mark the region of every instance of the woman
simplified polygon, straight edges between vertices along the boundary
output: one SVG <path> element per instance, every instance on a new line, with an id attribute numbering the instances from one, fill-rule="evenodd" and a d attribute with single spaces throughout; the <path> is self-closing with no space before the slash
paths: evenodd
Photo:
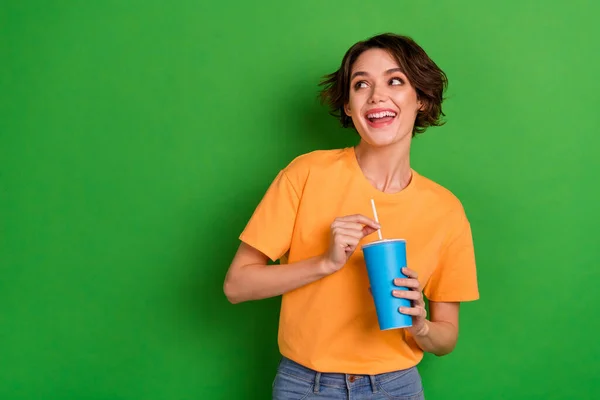
<path id="1" fill-rule="evenodd" d="M 451 353 L 458 339 L 459 303 L 479 298 L 471 230 L 461 203 L 451 192 L 414 171 L 409 164 L 411 138 L 431 126 L 441 125 L 443 93 L 447 84 L 445 75 L 418 45 L 408 37 L 384 33 L 355 44 L 345 53 L 340 69 L 324 79 L 322 96 L 344 127 L 353 127 L 361 138 L 356 147 L 313 152 L 299 156 L 277 175 L 240 236 L 241 243 L 225 279 L 224 290 L 229 300 L 234 303 L 282 295 L 279 335 L 279 345 L 282 357 L 273 386 L 273 399 L 423 399 L 423 390 L 417 366 L 426 351 L 440 356 Z M 409 291 L 394 291 L 393 296 L 411 299 L 412 307 L 397 310 L 413 317 L 413 327 L 381 331 L 379 327 L 360 246 L 377 239 L 373 234 L 380 226 L 372 217 L 370 198 L 375 200 L 382 231 L 386 238 L 406 238 L 408 267 L 402 270 L 408 278 L 395 280 L 395 285 L 409 287 Z M 281 264 L 267 266 L 268 259 L 282 260 Z M 423 295 L 429 300 L 429 319 L 426 312 Z"/>

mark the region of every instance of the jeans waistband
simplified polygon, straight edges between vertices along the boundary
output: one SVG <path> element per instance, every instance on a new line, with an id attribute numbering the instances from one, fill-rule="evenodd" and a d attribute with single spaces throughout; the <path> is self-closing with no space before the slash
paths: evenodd
<path id="1" fill-rule="evenodd" d="M 391 380 L 396 379 L 410 372 L 417 367 L 375 375 L 348 374 L 342 373 L 322 373 L 303 366 L 283 356 L 278 367 L 279 372 L 287 374 L 315 385 L 315 392 L 318 392 L 320 386 L 338 387 L 359 386 L 371 386 L 373 392 L 377 392 L 377 383 L 384 383 Z"/>

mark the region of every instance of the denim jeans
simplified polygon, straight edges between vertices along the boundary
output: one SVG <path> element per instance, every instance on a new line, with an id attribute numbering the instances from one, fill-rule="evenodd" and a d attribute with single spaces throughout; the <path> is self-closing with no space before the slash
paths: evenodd
<path id="1" fill-rule="evenodd" d="M 283 357 L 279 365 L 273 384 L 273 400 L 302 400 L 319 399 L 326 400 L 330 399 L 363 400 L 424 400 L 423 388 L 420 375 L 416 367 L 377 375 L 356 375 L 337 373 L 320 373 L 300 365 L 295 362 Z"/>

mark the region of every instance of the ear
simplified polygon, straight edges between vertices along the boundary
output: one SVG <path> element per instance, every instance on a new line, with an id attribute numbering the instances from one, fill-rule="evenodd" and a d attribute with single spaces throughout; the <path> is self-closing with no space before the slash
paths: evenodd
<path id="1" fill-rule="evenodd" d="M 347 116 L 350 117 L 351 117 L 351 110 L 349 104 L 346 103 L 344 106 L 344 110 Z"/>
<path id="2" fill-rule="evenodd" d="M 420 112 L 425 110 L 426 106 L 424 102 L 423 101 L 419 99 L 417 102 L 418 107 L 418 111 L 420 111 Z"/>

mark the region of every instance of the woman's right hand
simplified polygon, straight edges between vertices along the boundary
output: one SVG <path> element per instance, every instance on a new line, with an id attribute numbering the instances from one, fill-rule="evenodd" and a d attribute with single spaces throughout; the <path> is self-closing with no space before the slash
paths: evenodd
<path id="1" fill-rule="evenodd" d="M 323 256 L 324 265 L 328 273 L 333 273 L 341 269 L 346 263 L 355 250 L 360 240 L 376 231 L 381 227 L 377 222 L 361 214 L 337 217 L 331 225 L 330 236 L 330 244 L 328 250 Z"/>

